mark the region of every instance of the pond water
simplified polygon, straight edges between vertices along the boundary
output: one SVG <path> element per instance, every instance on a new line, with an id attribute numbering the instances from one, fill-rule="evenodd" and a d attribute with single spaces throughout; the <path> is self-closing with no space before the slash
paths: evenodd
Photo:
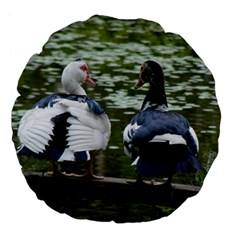
<path id="1" fill-rule="evenodd" d="M 18 145 L 16 133 L 20 119 L 24 113 L 43 97 L 54 92 L 63 92 L 60 81 L 61 74 L 64 67 L 71 61 L 78 58 L 82 58 L 87 62 L 91 72 L 91 77 L 95 79 L 97 84 L 96 88 L 85 87 L 87 94 L 96 100 L 102 105 L 109 117 L 112 125 L 112 134 L 107 151 L 95 153 L 95 171 L 102 175 L 114 177 L 135 178 L 134 168 L 130 166 L 130 161 L 123 151 L 122 138 L 122 131 L 132 118 L 139 110 L 148 88 L 148 85 L 136 91 L 132 88 L 138 78 L 141 64 L 148 59 L 156 60 L 162 65 L 166 80 L 166 91 L 169 108 L 182 114 L 187 118 L 196 132 L 200 143 L 199 159 L 204 167 L 208 168 L 218 152 L 218 143 L 220 119 L 220 113 L 215 94 L 215 84 L 212 74 L 196 53 L 179 35 L 170 33 L 166 34 L 159 24 L 141 19 L 133 20 L 121 20 L 100 16 L 95 16 L 84 22 L 76 22 L 51 35 L 48 41 L 43 47 L 42 52 L 31 57 L 19 80 L 18 90 L 21 95 L 17 100 L 13 108 L 12 115 L 13 139 L 16 145 Z M 180 177 L 175 181 L 185 181 Z M 23 168 L 29 167 L 23 163 Z"/>

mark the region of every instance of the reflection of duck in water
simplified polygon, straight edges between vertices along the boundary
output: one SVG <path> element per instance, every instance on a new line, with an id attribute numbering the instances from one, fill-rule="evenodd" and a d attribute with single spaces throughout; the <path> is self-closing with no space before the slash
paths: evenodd
<path id="1" fill-rule="evenodd" d="M 53 174 L 59 174 L 56 161 L 72 161 L 82 159 L 87 161 L 87 173 L 83 176 L 90 177 L 97 177 L 92 172 L 92 161 L 90 157 L 89 151 L 106 148 L 110 135 L 110 123 L 108 118 L 99 104 L 87 96 L 81 85 L 85 83 L 95 86 L 95 82 L 90 78 L 88 66 L 84 61 L 79 59 L 66 66 L 62 74 L 62 86 L 69 93 L 58 93 L 47 96 L 34 105 L 32 109 L 26 112 L 22 118 L 19 125 L 18 134 L 21 144 L 17 152 L 18 155 L 24 155 L 28 157 L 35 157 L 37 158 L 51 160 L 53 164 Z"/>
<path id="2" fill-rule="evenodd" d="M 145 83 L 149 83 L 150 87 L 142 105 L 141 111 L 136 115 L 126 127 L 123 134 L 124 146 L 126 154 L 130 156 L 133 163 L 131 164 L 136 166 L 136 170 L 138 174 L 138 181 L 142 181 L 142 176 L 157 177 L 168 177 L 167 183 L 171 183 L 171 179 L 174 173 L 186 173 L 197 170 L 201 168 L 200 164 L 196 157 L 199 149 L 197 136 L 192 128 L 186 118 L 179 114 L 168 110 L 168 108 L 164 84 L 164 75 L 161 67 L 157 62 L 149 60 L 144 63 L 141 67 L 139 79 L 135 86 L 135 90 L 139 88 Z"/>

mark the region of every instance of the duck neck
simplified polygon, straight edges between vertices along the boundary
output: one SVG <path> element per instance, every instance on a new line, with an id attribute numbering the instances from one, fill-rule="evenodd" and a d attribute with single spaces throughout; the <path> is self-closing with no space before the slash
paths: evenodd
<path id="1" fill-rule="evenodd" d="M 82 95 L 86 95 L 86 93 L 84 89 L 76 82 L 73 79 L 72 81 L 68 81 L 66 85 L 66 82 L 62 81 L 63 89 L 64 87 L 65 91 L 69 93 L 70 94 Z"/>
<path id="2" fill-rule="evenodd" d="M 87 95 L 84 89 L 79 85 L 78 86 L 73 92 L 73 94 L 80 95 Z"/>
<path id="3" fill-rule="evenodd" d="M 141 109 L 142 111 L 150 107 L 155 108 L 162 107 L 167 109 L 168 105 L 164 87 L 160 88 L 155 86 L 151 86 L 145 98 Z"/>

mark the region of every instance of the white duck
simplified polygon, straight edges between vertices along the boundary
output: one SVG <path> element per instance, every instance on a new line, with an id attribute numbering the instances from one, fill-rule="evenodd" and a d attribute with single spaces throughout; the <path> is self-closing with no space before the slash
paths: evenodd
<path id="1" fill-rule="evenodd" d="M 110 137 L 110 122 L 104 111 L 98 103 L 86 95 L 86 93 L 82 87 L 84 83 L 96 86 L 95 82 L 91 79 L 88 66 L 83 60 L 77 59 L 66 66 L 63 72 L 61 81 L 63 87 L 67 93 L 54 93 L 42 99 L 38 102 L 29 110 L 25 113 L 20 122 L 18 130 L 19 139 L 21 144 L 17 151 L 17 155 L 23 155 L 29 157 L 33 157 L 50 160 L 53 164 L 53 175 L 60 175 L 56 162 L 59 161 L 74 161 L 82 159 L 87 161 L 85 177 L 94 178 L 103 178 L 94 175 L 92 171 L 92 160 L 88 151 L 106 148 Z"/>

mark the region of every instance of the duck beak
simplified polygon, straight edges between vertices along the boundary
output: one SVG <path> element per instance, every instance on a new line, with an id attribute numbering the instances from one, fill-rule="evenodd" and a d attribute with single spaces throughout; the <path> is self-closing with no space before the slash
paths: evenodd
<path id="1" fill-rule="evenodd" d="M 144 82 L 142 78 L 140 76 L 137 82 L 134 87 L 134 89 L 137 89 L 144 85 Z"/>
<path id="2" fill-rule="evenodd" d="M 90 76 L 86 76 L 88 77 L 86 78 L 85 83 L 93 87 L 97 86 L 96 85 L 95 81 L 90 78 Z"/>

